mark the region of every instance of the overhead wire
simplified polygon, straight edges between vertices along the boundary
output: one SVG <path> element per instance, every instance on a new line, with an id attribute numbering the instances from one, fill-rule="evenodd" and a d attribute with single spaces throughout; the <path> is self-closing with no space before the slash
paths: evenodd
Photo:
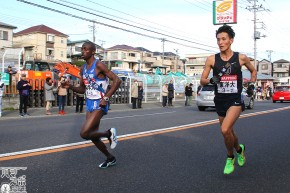
<path id="1" fill-rule="evenodd" d="M 160 41 L 164 39 L 165 38 L 160 38 L 150 35 L 145 34 L 130 30 L 125 29 L 120 27 L 114 26 L 107 24 L 101 22 L 95 21 L 91 19 L 86 18 L 72 14 L 62 11 L 48 7 L 34 3 L 26 1 L 27 0 L 16 0 L 23 3 L 24 3 L 41 8 L 51 11 L 66 15 L 72 17 L 83 20 L 90 22 L 94 22 L 98 24 L 102 25 L 116 29 L 142 36 L 147 37 L 154 39 L 160 40 Z M 188 47 L 194 48 L 196 49 L 208 51 L 213 51 L 211 50 L 198 47 L 190 46 L 173 41 L 169 40 L 164 40 L 173 43 L 174 43 Z"/>
<path id="2" fill-rule="evenodd" d="M 91 8 L 87 7 L 81 5 L 66 1 L 67 0 L 58 0 L 60 1 L 71 4 L 75 6 L 77 6 L 83 8 L 87 10 L 96 11 L 98 11 L 98 13 L 103 13 L 101 14 L 107 15 L 120 19 L 130 22 L 135 23 L 139 25 L 143 25 L 143 26 L 158 30 L 173 34 L 174 35 L 175 35 L 189 39 L 193 39 L 191 38 L 177 34 L 176 33 L 168 32 L 168 31 L 157 28 L 143 24 L 139 23 L 123 18 L 110 14 L 99 11 Z M 51 0 L 46 0 L 49 1 Z"/>
<path id="3" fill-rule="evenodd" d="M 52 0 L 46 0 L 48 1 L 66 7 L 77 10 L 81 12 L 82 12 L 93 15 L 112 21 L 122 24 L 132 27 L 136 28 L 149 32 L 164 36 L 187 42 L 192 43 L 203 46 L 215 48 L 215 47 L 203 44 L 196 42 L 191 41 L 181 38 L 166 34 L 155 31 L 138 26 L 130 24 L 117 20 L 106 17 L 101 15 L 86 11 L 82 10 L 78 8 L 67 5 L 65 5 L 61 3 L 56 2 Z"/>

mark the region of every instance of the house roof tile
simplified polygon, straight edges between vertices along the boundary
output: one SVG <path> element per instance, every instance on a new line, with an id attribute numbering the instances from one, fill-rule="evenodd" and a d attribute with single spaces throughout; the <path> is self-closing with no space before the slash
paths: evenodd
<path id="1" fill-rule="evenodd" d="M 69 36 L 65 34 L 60 32 L 45 25 L 36 25 L 38 26 L 34 26 L 21 31 L 13 34 L 15 35 L 13 36 L 17 36 L 24 35 L 34 33 L 40 33 L 53 34 L 55 35 L 68 37 Z"/>
<path id="2" fill-rule="evenodd" d="M 16 29 L 17 27 L 11 25 L 1 22 L 0 21 L 0 26 L 3 27 L 5 27 L 11 29 Z"/>

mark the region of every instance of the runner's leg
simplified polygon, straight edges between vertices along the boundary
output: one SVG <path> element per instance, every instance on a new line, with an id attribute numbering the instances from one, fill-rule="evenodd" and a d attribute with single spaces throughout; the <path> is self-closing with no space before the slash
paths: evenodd
<path id="1" fill-rule="evenodd" d="M 104 132 L 99 132 L 99 127 L 100 121 L 103 115 L 103 111 L 101 110 L 95 110 L 92 112 L 87 112 L 85 124 L 83 126 L 80 133 L 81 137 L 88 140 L 91 140 L 100 151 L 109 158 L 113 157 L 108 151 L 106 146 L 105 145 L 101 140 L 101 138 L 105 137 L 108 138 L 110 137 L 110 133 L 108 131 Z"/>
<path id="2" fill-rule="evenodd" d="M 237 142 L 237 136 L 236 138 L 233 132 L 233 126 L 236 121 L 240 115 L 241 111 L 241 106 L 231 106 L 228 110 L 226 115 L 227 116 L 223 118 L 221 126 L 221 131 L 224 137 L 225 144 L 228 152 L 228 156 L 232 156 L 234 155 L 233 150 Z"/>

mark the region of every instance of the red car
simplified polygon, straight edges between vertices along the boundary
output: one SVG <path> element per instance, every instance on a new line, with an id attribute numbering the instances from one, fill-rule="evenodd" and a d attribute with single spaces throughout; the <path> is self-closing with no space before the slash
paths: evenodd
<path id="1" fill-rule="evenodd" d="M 284 85 L 282 86 L 276 86 L 274 90 L 274 92 L 272 98 L 273 103 L 277 102 L 275 101 L 280 101 L 282 103 L 284 101 L 290 101 L 290 85 Z"/>

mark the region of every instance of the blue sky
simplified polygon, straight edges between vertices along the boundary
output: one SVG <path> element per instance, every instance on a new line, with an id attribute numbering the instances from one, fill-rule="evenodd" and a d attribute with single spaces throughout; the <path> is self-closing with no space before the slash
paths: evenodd
<path id="1" fill-rule="evenodd" d="M 155 37 L 159 39 L 155 39 L 142 36 L 111 28 L 100 24 L 96 24 L 96 44 L 102 44 L 106 48 L 119 44 L 124 44 L 135 47 L 144 47 L 152 51 L 162 51 L 162 43 L 160 39 L 163 38 L 170 41 L 165 41 L 165 51 L 178 52 L 183 58 L 185 54 L 193 54 L 213 52 L 218 52 L 215 36 L 215 31 L 219 26 L 213 25 L 212 1 L 208 0 L 150 0 L 144 1 L 120 0 L 25 0 L 30 2 L 75 15 L 81 17 L 146 35 Z M 9 0 L 0 6 L 0 21 L 12 25 L 17 26 L 16 32 L 23 30 L 32 26 L 43 24 L 55 29 L 68 35 L 71 40 L 93 39 L 92 31 L 89 27 L 92 23 L 37 7 L 21 2 L 14 0 Z M 272 61 L 283 59 L 290 60 L 290 25 L 287 21 L 290 15 L 289 10 L 290 4 L 290 0 L 258 0 L 257 5 L 261 5 L 270 11 L 257 12 L 257 18 L 259 22 L 263 22 L 266 27 L 265 29 L 257 29 L 267 37 L 257 40 L 257 60 L 269 59 L 266 50 L 273 50 L 272 57 Z M 253 38 L 253 13 L 245 8 L 252 6 L 253 1 L 242 0 L 238 0 L 238 23 L 232 25 L 236 33 L 236 37 L 232 49 L 246 54 L 251 57 L 254 57 L 253 52 L 254 43 Z M 100 17 L 101 16 L 102 16 L 133 25 L 141 27 L 137 28 L 116 22 Z M 52 2 L 64 4 L 68 6 L 72 6 L 77 7 L 80 11 L 68 8 Z M 260 28 L 262 24 L 258 23 L 256 27 Z M 148 32 L 150 30 L 158 33 Z M 161 35 L 166 34 L 172 37 Z M 183 39 L 187 41 L 179 40 Z"/>

